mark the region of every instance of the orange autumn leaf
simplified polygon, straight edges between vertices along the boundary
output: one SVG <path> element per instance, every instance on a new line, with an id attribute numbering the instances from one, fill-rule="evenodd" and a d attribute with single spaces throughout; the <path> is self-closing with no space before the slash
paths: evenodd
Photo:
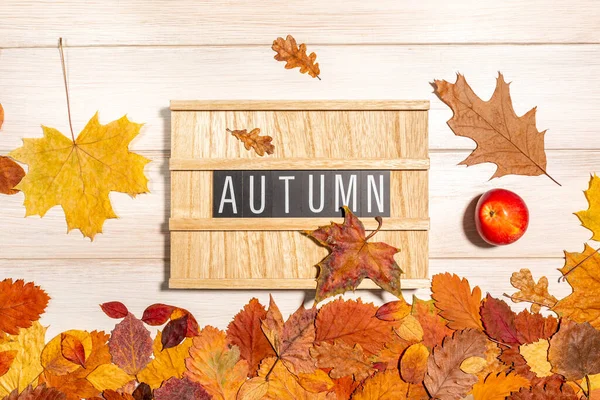
<path id="1" fill-rule="evenodd" d="M 0 376 L 1 376 L 7 373 L 11 366 L 18 352 L 15 350 L 10 350 L 8 351 L 1 351 L 0 354 Z"/>
<path id="2" fill-rule="evenodd" d="M 433 301 L 423 301 L 413 296 L 413 303 L 412 314 L 419 322 L 423 330 L 423 344 L 427 346 L 430 349 L 434 348 L 436 345 L 441 344 L 444 338 L 452 334 L 452 330 L 447 327 L 447 321 L 439 316 L 439 310 L 434 305 Z"/>
<path id="3" fill-rule="evenodd" d="M 320 74 L 319 64 L 315 62 L 317 55 L 313 52 L 308 55 L 307 54 L 306 44 L 297 45 L 296 40 L 291 35 L 287 35 L 286 39 L 279 37 L 273 42 L 272 48 L 277 54 L 273 57 L 278 61 L 286 61 L 285 69 L 290 69 L 299 67 L 301 73 L 308 73 L 311 77 L 321 79 L 319 76 Z"/>
<path id="4" fill-rule="evenodd" d="M 481 379 L 474 385 L 472 393 L 475 400 L 503 400 L 513 392 L 517 392 L 522 388 L 528 389 L 530 386 L 530 380 L 510 372 L 508 373 L 491 374 L 483 379 Z"/>
<path id="5" fill-rule="evenodd" d="M 387 321 L 398 321 L 402 319 L 411 313 L 412 306 L 405 301 L 403 297 L 402 299 L 386 303 L 377 309 L 376 317 L 382 320 Z"/>
<path id="6" fill-rule="evenodd" d="M 327 392 L 332 390 L 335 385 L 333 380 L 328 373 L 321 369 L 317 369 L 311 373 L 302 373 L 298 374 L 298 383 L 305 389 L 310 392 L 315 393 Z"/>
<path id="7" fill-rule="evenodd" d="M 400 360 L 400 374 L 403 380 L 409 383 L 416 384 L 421 384 L 427 371 L 427 366 L 429 354 L 427 347 L 420 343 L 417 343 L 410 346 L 405 352 Z"/>
<path id="8" fill-rule="evenodd" d="M 113 390 L 107 390 L 103 392 L 103 396 L 105 400 L 136 400 L 133 396 L 127 393 L 119 393 Z"/>
<path id="9" fill-rule="evenodd" d="M 227 129 L 227 132 L 231 133 L 235 137 L 243 143 L 246 150 L 254 149 L 256 153 L 260 156 L 264 156 L 265 153 L 270 155 L 274 153 L 275 146 L 271 144 L 272 137 L 267 135 L 263 136 L 260 136 L 260 128 L 256 128 L 248 132 L 247 129 L 239 130 L 233 130 Z"/>
<path id="10" fill-rule="evenodd" d="M 488 162 L 496 164 L 497 169 L 492 178 L 511 174 L 535 176 L 544 174 L 557 183 L 546 171 L 546 156 L 544 146 L 544 132 L 539 132 L 536 127 L 536 122 L 535 118 L 536 108 L 532 109 L 527 113 L 519 118 L 514 111 L 509 91 L 509 85 L 505 82 L 502 73 L 498 77 L 495 91 L 489 101 L 482 101 L 467 83 L 463 75 L 458 74 L 455 85 L 446 81 L 435 80 L 436 93 L 440 99 L 450 107 L 455 115 L 447 123 L 456 135 L 471 138 L 477 143 L 477 148 L 460 164 L 469 166 Z"/>
<path id="11" fill-rule="evenodd" d="M 435 305 L 440 311 L 440 315 L 448 321 L 448 327 L 454 330 L 459 330 L 471 328 L 483 330 L 479 311 L 481 299 L 481 291 L 479 287 L 474 287 L 472 292 L 468 281 L 465 278 L 461 279 L 455 274 L 444 273 L 435 275 L 432 280 L 432 297 L 435 301 Z"/>
<path id="12" fill-rule="evenodd" d="M 0 282 L 0 335 L 4 332 L 13 335 L 19 334 L 19 328 L 27 328 L 31 327 L 33 322 L 38 320 L 45 309 L 50 298 L 39 286 L 35 286 L 32 282 L 26 283 L 22 280 L 6 279 Z"/>
<path id="13" fill-rule="evenodd" d="M 4 110 L 2 106 L 2 104 L 0 104 L 0 127 L 1 129 L 4 122 L 4 119 L 5 115 Z"/>
<path id="14" fill-rule="evenodd" d="M 75 336 L 63 333 L 61 336 L 61 352 L 64 358 L 73 363 L 85 367 L 86 356 L 84 346 L 80 340 Z"/>
<path id="15" fill-rule="evenodd" d="M 66 400 L 67 398 L 65 394 L 55 389 L 46 387 L 43 385 L 38 386 L 34 388 L 34 387 L 30 385 L 26 388 L 20 394 L 18 390 L 13 391 L 10 395 L 4 398 L 4 400 Z"/>
<path id="16" fill-rule="evenodd" d="M 402 380 L 397 371 L 389 370 L 388 371 L 380 372 L 365 380 L 361 385 L 354 393 L 351 398 L 353 400 L 419 400 L 430 399 L 421 385 L 412 385 Z"/>
<path id="17" fill-rule="evenodd" d="M 364 278 L 369 278 L 380 287 L 398 297 L 402 297 L 400 281 L 402 270 L 395 260 L 393 256 L 401 250 L 382 242 L 368 242 L 381 228 L 382 221 L 380 217 L 376 218 L 379 223 L 379 228 L 366 237 L 364 225 L 351 211 L 348 207 L 344 206 L 344 220 L 343 224 L 333 222 L 329 225 L 320 227 L 312 231 L 303 232 L 329 250 L 330 254 L 317 264 L 319 271 L 315 299 L 317 303 L 328 297 L 351 290 L 355 290 Z"/>
<path id="18" fill-rule="evenodd" d="M 25 172 L 21 166 L 8 157 L 0 156 L 0 193 L 10 195 L 14 195 L 20 191 L 14 188 L 19 184 L 25 175 Z"/>
<path id="19" fill-rule="evenodd" d="M 365 379 L 376 371 L 365 355 L 360 345 L 358 344 L 351 346 L 342 341 L 332 343 L 324 342 L 311 349 L 310 354 L 316 361 L 316 367 L 330 369 L 329 375 L 331 378 L 338 379 L 347 376 L 353 376 L 355 380 L 361 381 Z"/>

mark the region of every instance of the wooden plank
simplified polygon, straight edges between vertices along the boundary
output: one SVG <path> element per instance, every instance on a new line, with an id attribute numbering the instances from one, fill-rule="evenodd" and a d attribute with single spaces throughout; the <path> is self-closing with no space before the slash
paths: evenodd
<path id="1" fill-rule="evenodd" d="M 3 0 L 0 9 L 3 22 L 0 26 L 0 47 L 31 46 L 55 46 L 58 36 L 66 37 L 68 44 L 79 46 L 133 45 L 258 44 L 269 46 L 276 37 L 292 32 L 299 41 L 309 43 L 309 51 L 314 51 L 310 44 L 403 43 L 534 43 L 538 42 L 587 43 L 599 41 L 597 3 L 593 0 L 575 0 L 568 2 L 558 2 L 550 0 L 513 0 L 477 2 L 465 1 L 454 2 L 450 8 L 445 0 L 419 2 L 404 0 L 380 0 L 372 3 L 359 0 L 332 0 L 325 2 L 314 0 L 300 2 L 245 0 L 233 4 L 225 2 L 182 0 L 176 3 L 157 0 L 88 0 L 84 2 L 75 0 L 50 1 L 28 0 Z"/>
<path id="2" fill-rule="evenodd" d="M 405 46 L 380 46 L 315 46 L 321 63 L 323 81 L 314 80 L 293 70 L 287 70 L 273 59 L 269 47 L 149 48 L 68 48 L 66 52 L 74 129 L 79 132 L 98 109 L 101 122 L 106 123 L 127 114 L 132 121 L 145 123 L 140 135 L 131 145 L 132 150 L 143 151 L 168 150 L 170 146 L 170 116 L 168 100 L 173 98 L 256 99 L 297 99 L 334 98 L 429 99 L 432 108 L 429 113 L 430 149 L 464 149 L 476 147 L 472 140 L 454 135 L 446 124 L 453 114 L 433 93 L 429 83 L 434 79 L 455 80 L 454 71 L 463 72 L 476 92 L 486 99 L 493 91 L 498 70 L 503 72 L 507 81 L 511 81 L 511 93 L 516 112 L 520 116 L 536 105 L 539 130 L 549 129 L 545 137 L 547 149 L 600 149 L 600 141 L 591 140 L 597 133 L 597 112 L 600 108 L 600 97 L 594 83 L 600 74 L 600 45 L 574 46 L 479 46 L 475 45 Z M 20 146 L 24 137 L 41 137 L 40 124 L 56 128 L 69 135 L 61 67 L 56 49 L 3 49 L 0 76 L 8 78 L 0 80 L 1 101 L 6 112 L 6 120 L 0 135 L 0 155 Z M 0 36 L 0 40 L 14 37 L 14 33 Z M 244 59 L 244 67 L 240 68 L 239 59 Z"/>
<path id="3" fill-rule="evenodd" d="M 308 278 L 306 279 L 249 279 L 237 278 L 239 279 L 169 279 L 169 288 L 174 289 L 258 289 L 272 288 L 278 290 L 295 289 L 303 289 L 307 290 L 315 288 L 315 279 Z M 426 279 L 406 279 L 401 281 L 403 289 L 421 289 L 430 287 L 430 281 Z M 366 279 L 358 286 L 358 290 L 366 290 L 381 289 L 373 281 Z"/>
<path id="4" fill-rule="evenodd" d="M 170 107 L 171 111 L 327 111 L 339 111 L 358 110 L 369 111 L 373 110 L 386 111 L 419 111 L 429 110 L 431 103 L 427 100 L 362 100 L 358 101 L 346 100 L 335 100 L 312 100 L 298 101 L 286 100 L 282 101 L 254 100 L 171 100 Z"/>
<path id="5" fill-rule="evenodd" d="M 188 219 L 184 218 L 171 218 L 169 222 L 169 229 L 172 231 L 300 231 L 308 229 L 313 229 L 318 226 L 328 225 L 332 222 L 332 218 L 249 218 L 245 219 L 209 218 Z M 411 230 L 429 230 L 429 219 L 383 218 L 383 224 L 380 230 L 384 231 Z M 363 222 L 366 230 L 373 230 L 377 229 L 378 225 L 377 221 L 370 218 Z M 343 220 L 334 221 L 342 224 Z"/>
<path id="6" fill-rule="evenodd" d="M 349 159 L 322 158 L 324 159 L 306 158 L 275 159 L 269 157 L 265 158 L 239 159 L 216 158 L 198 159 L 170 159 L 170 170 L 175 171 L 190 171 L 235 170 L 317 170 L 321 169 L 350 170 L 354 169 L 367 170 L 429 170 L 429 159 Z"/>

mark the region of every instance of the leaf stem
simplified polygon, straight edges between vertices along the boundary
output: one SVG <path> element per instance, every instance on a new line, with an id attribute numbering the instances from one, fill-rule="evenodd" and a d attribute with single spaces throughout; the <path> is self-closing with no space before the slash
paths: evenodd
<path id="1" fill-rule="evenodd" d="M 588 374 L 585 375 L 585 376 L 587 387 L 587 393 L 586 395 L 589 400 L 590 396 L 590 395 L 592 391 L 591 385 L 591 381 Z"/>
<path id="2" fill-rule="evenodd" d="M 509 295 L 505 293 L 502 295 L 514 301 L 515 300 L 519 301 L 520 302 L 525 302 L 538 305 L 544 307 L 551 308 L 551 306 L 532 300 L 527 299 L 514 296 L 515 295 Z"/>
<path id="3" fill-rule="evenodd" d="M 577 268 L 580 266 L 596 254 L 600 252 L 600 248 L 599 248 L 594 251 L 594 252 L 578 263 L 566 273 L 563 273 L 563 276 L 558 279 L 559 284 L 562 280 L 562 282 L 566 281 L 566 277 Z"/>
<path id="4" fill-rule="evenodd" d="M 61 36 L 58 44 L 61 61 L 63 76 L 66 96 L 68 116 L 70 130 L 73 142 L 75 142 L 75 137 L 72 124 L 71 112 L 68 86 L 66 70 L 65 60 L 63 48 L 63 40 Z"/>
<path id="5" fill-rule="evenodd" d="M 382 218 L 379 216 L 375 217 L 375 218 L 378 223 L 378 227 L 365 238 L 365 242 L 369 240 L 372 237 L 378 232 L 379 232 L 382 226 Z"/>
<path id="6" fill-rule="evenodd" d="M 265 381 L 267 381 L 268 382 L 270 374 L 271 374 L 275 367 L 278 362 L 279 362 L 280 358 L 278 357 L 277 357 L 274 363 L 268 372 L 265 377 Z"/>

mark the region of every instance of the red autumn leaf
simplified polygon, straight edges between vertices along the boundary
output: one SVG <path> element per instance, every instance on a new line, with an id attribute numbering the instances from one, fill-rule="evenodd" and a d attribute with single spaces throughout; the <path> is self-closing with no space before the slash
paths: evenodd
<path id="1" fill-rule="evenodd" d="M 485 330 L 489 337 L 504 344 L 512 345 L 516 345 L 520 344 L 518 334 L 514 322 L 515 314 L 504 301 L 493 298 L 488 294 L 480 310 L 483 323 Z"/>
<path id="2" fill-rule="evenodd" d="M 112 332 L 108 344 L 113 363 L 114 363 L 130 375 L 137 375 L 150 361 L 150 357 L 152 354 L 152 339 L 149 332 L 144 326 L 141 320 L 137 319 L 134 315 L 130 313 L 121 322 L 117 324 Z"/>
<path id="3" fill-rule="evenodd" d="M 9 195 L 13 195 L 19 192 L 20 190 L 14 189 L 21 181 L 26 174 L 22 167 L 10 158 L 4 156 L 0 156 L 0 193 Z"/>
<path id="4" fill-rule="evenodd" d="M 169 321 L 162 332 L 161 341 L 163 348 L 163 350 L 174 347 L 181 343 L 186 337 L 189 315 L 185 315 L 185 316 Z"/>
<path id="5" fill-rule="evenodd" d="M 381 242 L 367 242 L 370 238 L 378 232 L 381 227 L 382 220 L 378 216 L 379 228 L 367 236 L 362 222 L 352 213 L 348 207 L 344 206 L 344 224 L 333 223 L 329 225 L 320 227 L 316 230 L 303 232 L 320 244 L 330 250 L 330 254 L 316 265 L 319 269 L 315 301 L 319 302 L 328 297 L 351 290 L 355 290 L 364 278 L 369 278 L 380 287 L 398 297 L 402 297 L 400 281 L 402 270 L 393 257 L 400 249 Z"/>
<path id="6" fill-rule="evenodd" d="M 371 304 L 364 304 L 359 298 L 358 301 L 337 299 L 325 305 L 319 310 L 316 320 L 316 342 L 327 342 L 342 341 L 351 346 L 359 343 L 366 355 L 375 355 L 395 336 L 392 329 L 394 325 L 392 322 L 383 321 L 375 317 L 378 309 Z"/>
<path id="7" fill-rule="evenodd" d="M 315 340 L 315 317 L 317 312 L 316 308 L 306 309 L 302 306 L 284 323 L 282 316 L 277 306 L 271 296 L 269 308 L 261 326 L 263 332 L 273 348 L 278 357 L 290 371 L 296 374 L 313 372 L 315 368 L 315 362 L 310 355 L 309 351 Z"/>
<path id="8" fill-rule="evenodd" d="M 18 352 L 15 350 L 12 350 L 8 351 L 4 351 L 0 352 L 0 377 L 7 373 L 11 366 Z"/>
<path id="9" fill-rule="evenodd" d="M 483 329 L 479 312 L 481 297 L 481 291 L 479 287 L 474 287 L 472 291 L 466 278 L 462 279 L 455 274 L 444 273 L 435 275 L 432 280 L 432 297 L 435 302 L 435 306 L 440 310 L 440 316 L 447 320 L 448 327 L 454 330 L 459 330 L 471 328 L 482 330 Z"/>
<path id="10" fill-rule="evenodd" d="M 33 322 L 38 320 L 48 304 L 49 296 L 39 287 L 30 282 L 26 284 L 23 280 L 14 281 L 11 279 L 6 279 L 0 282 L 0 335 L 3 332 L 16 336 L 19 332 L 19 328 L 30 328 Z"/>
<path id="11" fill-rule="evenodd" d="M 193 382 L 186 378 L 181 379 L 175 378 L 171 378 L 164 383 L 160 388 L 155 390 L 154 395 L 155 400 L 211 400 L 212 398 L 204 389 L 200 383 Z"/>
<path id="12" fill-rule="evenodd" d="M 412 314 L 420 323 L 424 333 L 423 336 L 423 344 L 430 349 L 434 348 L 437 345 L 441 344 L 444 338 L 452 334 L 453 331 L 447 327 L 446 320 L 439 316 L 439 310 L 434 306 L 433 301 L 423 301 L 415 297 L 413 299 L 413 305 Z"/>
<path id="13" fill-rule="evenodd" d="M 75 364 L 79 365 L 85 368 L 85 362 L 86 360 L 84 347 L 81 341 L 76 337 L 72 335 L 63 333 L 61 335 L 61 352 L 64 358 Z"/>
<path id="14" fill-rule="evenodd" d="M 142 321 L 147 324 L 153 326 L 159 326 L 165 324 L 169 319 L 175 307 L 168 305 L 158 303 L 147 307 L 142 316 Z"/>
<path id="15" fill-rule="evenodd" d="M 383 305 L 377 310 L 376 315 L 377 318 L 386 321 L 398 321 L 402 319 L 411 313 L 412 306 L 405 301 L 403 297 L 400 300 L 389 302 Z"/>
<path id="16" fill-rule="evenodd" d="M 67 396 L 63 393 L 53 388 L 49 388 L 44 385 L 41 385 L 34 388 L 30 385 L 31 386 L 27 386 L 19 395 L 19 390 L 17 389 L 10 393 L 11 394 L 3 399 L 5 400 L 66 400 Z"/>
<path id="17" fill-rule="evenodd" d="M 147 384 L 143 382 L 138 385 L 138 386 L 134 391 L 132 394 L 135 400 L 153 400 L 153 396 L 151 387 Z"/>
<path id="18" fill-rule="evenodd" d="M 119 319 L 124 318 L 130 313 L 127 308 L 122 302 L 112 301 L 114 302 L 109 302 L 101 304 L 100 306 L 104 313 L 111 318 L 115 319 Z"/>
<path id="19" fill-rule="evenodd" d="M 249 362 L 249 377 L 256 376 L 261 360 L 267 357 L 276 355 L 262 331 L 261 326 L 261 320 L 265 318 L 267 313 L 263 305 L 254 297 L 234 318 L 227 328 L 227 338 L 229 343 L 238 346 L 241 358 Z"/>
<path id="20" fill-rule="evenodd" d="M 527 309 L 517 314 L 514 319 L 514 323 L 520 344 L 533 343 L 541 339 L 548 339 L 558 330 L 558 320 L 552 316 L 545 317 L 538 313 L 530 313 Z"/>

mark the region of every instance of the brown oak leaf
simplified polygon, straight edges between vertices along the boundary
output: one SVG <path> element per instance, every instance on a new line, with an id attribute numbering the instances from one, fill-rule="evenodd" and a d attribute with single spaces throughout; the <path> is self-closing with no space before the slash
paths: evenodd
<path id="1" fill-rule="evenodd" d="M 544 276 L 539 279 L 538 283 L 534 282 L 530 269 L 522 269 L 518 272 L 514 272 L 510 278 L 511 285 L 520 290 L 509 297 L 510 297 L 513 302 L 518 303 L 523 301 L 532 303 L 531 306 L 531 311 L 535 313 L 540 312 L 542 305 L 551 308 L 559 301 L 552 295 L 548 292 L 548 279 Z"/>
<path id="2" fill-rule="evenodd" d="M 587 375 L 600 374 L 600 331 L 596 330 L 588 323 L 575 323 L 562 320 L 560 330 L 550 339 L 550 348 L 548 354 L 548 358 L 553 368 L 553 372 L 560 374 L 570 380 L 578 380 L 583 378 Z"/>
<path id="3" fill-rule="evenodd" d="M 463 372 L 460 368 L 461 363 L 466 359 L 470 357 L 483 357 L 486 350 L 486 336 L 478 330 L 472 329 L 455 332 L 451 337 L 445 338 L 442 344 L 437 346 L 429 357 L 427 371 L 424 381 L 425 386 L 430 395 L 434 398 L 442 400 L 458 400 L 465 396 L 469 390 L 478 380 L 476 376 Z"/>
<path id="4" fill-rule="evenodd" d="M 152 339 L 149 332 L 145 327 L 141 320 L 137 319 L 134 315 L 130 313 L 119 323 L 115 327 L 111 333 L 111 337 L 108 344 L 113 362 L 129 375 L 136 375 L 145 368 L 150 361 L 152 353 Z"/>
<path id="5" fill-rule="evenodd" d="M 261 326 L 264 333 L 274 350 L 277 356 L 290 371 L 294 373 L 309 373 L 315 370 L 314 360 L 310 355 L 310 348 L 313 344 L 315 340 L 315 317 L 317 313 L 316 308 L 306 309 L 302 306 L 294 313 L 289 317 L 288 321 L 284 323 L 280 311 L 271 296 L 269 308 Z"/>
<path id="6" fill-rule="evenodd" d="M 299 48 L 295 40 L 291 35 L 287 35 L 286 39 L 279 37 L 273 42 L 272 48 L 277 54 L 273 57 L 278 61 L 286 61 L 285 69 L 300 68 L 300 72 L 304 74 L 308 72 L 311 77 L 321 79 L 319 76 L 320 74 L 319 64 L 315 62 L 317 55 L 313 52 L 308 55 L 307 54 L 306 44 L 300 44 Z"/>
<path id="7" fill-rule="evenodd" d="M 255 298 L 252 298 L 248 304 L 237 314 L 227 328 L 227 338 L 229 343 L 238 346 L 241 358 L 249 362 L 249 377 L 256 376 L 261 360 L 267 357 L 274 356 L 275 354 L 269 342 L 263 333 L 261 327 L 261 320 L 266 317 L 267 312 L 263 305 Z"/>
<path id="8" fill-rule="evenodd" d="M 355 380 L 360 381 L 365 379 L 376 371 L 368 360 L 359 344 L 351 346 L 342 341 L 331 343 L 325 342 L 321 343 L 310 350 L 310 354 L 316 361 L 316 366 L 320 368 L 332 368 L 328 375 L 332 378 L 337 379 L 347 376 L 353 376 Z"/>
<path id="9" fill-rule="evenodd" d="M 170 378 L 169 380 L 165 381 L 161 387 L 155 390 L 154 395 L 155 400 L 210 400 L 212 397 L 206 392 L 201 384 L 193 382 L 186 378 L 181 379 L 175 378 Z"/>
<path id="10" fill-rule="evenodd" d="M 511 345 L 512 344 L 520 344 L 519 338 L 517 332 L 514 321 L 515 317 L 515 313 L 510 308 L 504 301 L 493 298 L 488 294 L 480 309 L 482 320 L 485 330 L 489 337 L 503 344 Z"/>
<path id="11" fill-rule="evenodd" d="M 380 320 L 375 317 L 378 308 L 369 303 L 365 304 L 359 299 L 345 301 L 341 299 L 336 300 L 324 305 L 318 312 L 315 323 L 316 327 L 316 343 L 342 341 L 351 346 L 359 344 L 366 355 L 375 355 L 384 348 L 385 344 L 391 342 L 394 335 L 393 331 L 394 323 Z"/>
<path id="12" fill-rule="evenodd" d="M 0 282 L 0 335 L 4 332 L 16 336 L 19 332 L 19 328 L 27 328 L 31 327 L 33 322 L 38 320 L 45 309 L 50 298 L 40 287 L 31 282 L 26 283 L 22 280 L 6 279 Z"/>
<path id="13" fill-rule="evenodd" d="M 422 327 L 424 332 L 423 339 L 423 344 L 431 349 L 440 344 L 441 344 L 444 338 L 452 334 L 452 330 L 447 327 L 447 321 L 439 316 L 439 310 L 434 305 L 434 301 L 423 301 L 413 296 L 413 304 L 412 315 L 418 320 Z"/>
<path id="14" fill-rule="evenodd" d="M 9 195 L 13 195 L 19 192 L 19 190 L 15 188 L 21 181 L 26 174 L 22 167 L 10 158 L 4 156 L 0 156 L 0 193 Z"/>
<path id="15" fill-rule="evenodd" d="M 400 249 L 381 242 L 368 242 L 381 228 L 382 221 L 380 217 L 376 218 L 380 226 L 367 237 L 361 221 L 352 213 L 348 207 L 344 205 L 344 224 L 333 222 L 329 225 L 320 227 L 316 230 L 303 232 L 329 250 L 330 254 L 316 265 L 319 270 L 315 301 L 319 302 L 328 297 L 351 290 L 355 290 L 364 278 L 369 278 L 380 287 L 398 297 L 402 297 L 400 279 L 403 272 L 393 257 Z"/>
<path id="16" fill-rule="evenodd" d="M 463 75 L 458 74 L 455 85 L 446 81 L 435 80 L 436 93 L 442 101 L 450 107 L 455 115 L 447 123 L 457 136 L 469 137 L 477 143 L 477 148 L 460 164 L 469 166 L 481 163 L 490 162 L 496 164 L 497 169 L 492 178 L 499 177 L 509 174 L 536 176 L 544 174 L 557 183 L 546 171 L 546 156 L 544 148 L 544 132 L 539 132 L 536 127 L 535 115 L 536 107 L 519 118 L 514 111 L 509 91 L 509 85 L 505 82 L 502 74 L 499 75 L 494 93 L 489 101 L 482 101 L 467 83 Z"/>
<path id="17" fill-rule="evenodd" d="M 432 297 L 435 301 L 435 305 L 440 311 L 440 315 L 448 321 L 448 327 L 454 330 L 461 330 L 471 328 L 483 330 L 479 311 L 481 299 L 481 291 L 479 287 L 474 287 L 472 291 L 466 278 L 461 279 L 455 274 L 444 273 L 433 276 L 432 283 Z"/>
<path id="18" fill-rule="evenodd" d="M 233 130 L 227 129 L 227 132 L 231 133 L 235 137 L 242 142 L 243 142 L 246 150 L 254 149 L 256 153 L 260 156 L 264 156 L 265 153 L 270 155 L 274 153 L 275 146 L 271 142 L 273 137 L 265 135 L 260 137 L 260 128 L 256 128 L 247 133 L 247 129 L 239 130 Z"/>
<path id="19" fill-rule="evenodd" d="M 563 317 L 578 322 L 588 322 L 597 329 L 600 329 L 600 255 L 593 248 L 586 244 L 583 253 L 571 253 L 565 252 L 565 266 L 560 270 L 563 275 L 571 286 L 573 290 L 572 294 L 560 300 L 552 309 Z"/>
<path id="20" fill-rule="evenodd" d="M 34 388 L 30 385 L 23 390 L 20 394 L 18 389 L 14 390 L 11 394 L 4 398 L 4 400 L 66 400 L 67 396 L 63 393 L 53 388 L 49 388 L 44 385 L 41 385 Z"/>

